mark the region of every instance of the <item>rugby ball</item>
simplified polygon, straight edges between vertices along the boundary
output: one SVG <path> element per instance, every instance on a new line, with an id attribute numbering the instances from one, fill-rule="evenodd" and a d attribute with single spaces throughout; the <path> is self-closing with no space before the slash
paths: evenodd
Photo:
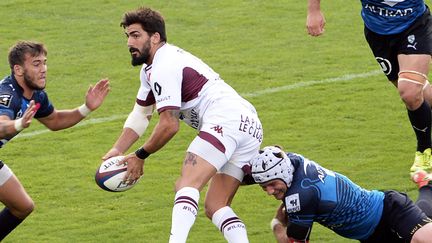
<path id="1" fill-rule="evenodd" d="M 124 156 L 116 156 L 103 161 L 96 172 L 95 177 L 96 184 L 102 189 L 107 191 L 114 192 L 120 192 L 125 191 L 131 188 L 135 185 L 138 180 L 132 184 L 128 185 L 123 179 L 126 174 L 127 170 L 127 164 L 121 165 L 117 165 L 117 162 L 124 158 Z"/>

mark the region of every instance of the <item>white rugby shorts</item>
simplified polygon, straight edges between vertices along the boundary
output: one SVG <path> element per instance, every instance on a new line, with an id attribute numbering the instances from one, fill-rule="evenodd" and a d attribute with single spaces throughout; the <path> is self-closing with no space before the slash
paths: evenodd
<path id="1" fill-rule="evenodd" d="M 187 151 L 195 154 L 206 160 L 216 168 L 219 173 L 225 173 L 241 181 L 245 175 L 241 168 L 248 163 L 258 153 L 263 137 L 263 132 L 261 123 L 253 106 L 248 102 L 240 97 L 235 99 L 220 99 L 212 103 L 206 110 L 202 118 L 202 124 L 199 133 L 190 145 Z"/>
<path id="2" fill-rule="evenodd" d="M 9 167 L 5 164 L 1 162 L 0 163 L 4 164 L 3 165 L 1 169 L 0 167 L 0 186 L 2 186 L 13 174 L 13 173 Z"/>

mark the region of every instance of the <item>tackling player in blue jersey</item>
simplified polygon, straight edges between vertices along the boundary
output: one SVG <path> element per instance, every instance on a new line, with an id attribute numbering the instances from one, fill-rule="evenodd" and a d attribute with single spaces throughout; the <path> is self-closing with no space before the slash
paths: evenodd
<path id="1" fill-rule="evenodd" d="M 272 221 L 271 225 L 278 242 L 308 242 L 313 223 L 317 222 L 344 237 L 351 239 L 356 239 L 362 242 L 431 242 L 432 236 L 432 210 L 421 208 L 410 200 L 405 194 L 394 191 L 387 191 L 383 192 L 375 190 L 370 191 L 360 187 L 343 175 L 327 169 L 301 155 L 292 153 L 286 153 L 276 146 L 269 146 L 262 149 L 259 154 L 251 162 L 251 173 L 254 180 L 270 195 L 283 202 L 282 209 L 278 210 L 277 217 Z M 428 204 L 432 204 L 432 195 L 429 195 Z"/>
<path id="2" fill-rule="evenodd" d="M 364 21 L 364 31 L 366 39 L 377 61 L 380 65 L 384 73 L 397 89 L 408 111 L 408 116 L 417 138 L 417 150 L 413 164 L 410 170 L 411 178 L 421 187 L 432 179 L 431 134 L 431 115 L 432 91 L 428 79 L 432 50 L 432 19 L 429 9 L 422 0 L 361 0 L 362 8 L 361 14 Z M 308 5 L 307 28 L 310 35 L 319 37 L 324 31 L 325 20 L 320 8 L 320 0 L 309 0 Z"/>
<path id="3" fill-rule="evenodd" d="M 96 83 L 94 87 L 91 86 L 88 90 L 85 99 L 85 103 L 76 109 L 66 110 L 56 110 L 49 100 L 45 91 L 47 67 L 47 51 L 43 44 L 26 41 L 22 41 L 13 46 L 10 50 L 9 55 L 9 62 L 11 70 L 11 75 L 6 77 L 0 81 L 0 147 L 10 140 L 22 130 L 28 127 L 34 117 L 51 130 L 59 130 L 71 127 L 79 122 L 91 112 L 100 106 L 108 93 L 109 89 L 109 80 L 103 79 Z M 34 203 L 23 187 L 18 179 L 7 165 L 0 161 L 0 201 L 6 206 L 0 213 L 0 241 L 10 233 L 15 228 L 33 211 Z"/>

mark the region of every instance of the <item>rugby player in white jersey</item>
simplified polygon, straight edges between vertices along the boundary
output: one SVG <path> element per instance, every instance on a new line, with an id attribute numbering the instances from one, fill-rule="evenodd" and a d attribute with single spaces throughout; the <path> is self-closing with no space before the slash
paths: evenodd
<path id="1" fill-rule="evenodd" d="M 159 13 L 148 8 L 142 7 L 124 14 L 121 24 L 127 37 L 127 44 L 132 57 L 132 65 L 143 65 L 140 74 L 141 85 L 138 92 L 135 105 L 125 122 L 122 133 L 109 151 L 103 156 L 103 160 L 125 153 L 145 131 L 155 107 L 159 115 L 159 120 L 152 132 L 143 145 L 133 153 L 127 155 L 120 163 L 127 163 L 128 171 L 125 180 L 131 183 L 138 179 L 143 173 L 144 162 L 147 157 L 162 148 L 179 130 L 179 121 L 182 120 L 193 128 L 198 130 L 198 134 L 188 147 L 186 157 L 183 162 L 181 175 L 175 186 L 176 191 L 172 215 L 170 242 L 185 242 L 197 215 L 200 192 L 212 177 L 205 200 L 205 213 L 219 229 L 228 242 L 248 242 L 246 227 L 230 207 L 233 198 L 244 176 L 242 169 L 257 153 L 263 138 L 262 127 L 254 107 L 220 78 L 218 74 L 198 58 L 179 48 L 167 43 L 164 20 Z"/>

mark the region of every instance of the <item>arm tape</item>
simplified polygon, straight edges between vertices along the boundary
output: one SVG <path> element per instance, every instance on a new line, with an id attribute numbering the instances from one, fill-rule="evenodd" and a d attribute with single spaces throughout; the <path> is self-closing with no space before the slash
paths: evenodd
<path id="1" fill-rule="evenodd" d="M 274 230 L 275 226 L 279 224 L 282 225 L 283 225 L 279 219 L 275 218 L 273 218 L 270 223 L 270 226 L 271 230 Z"/>
<path id="2" fill-rule="evenodd" d="M 137 104 L 136 103 L 132 111 L 129 115 L 127 119 L 124 124 L 124 128 L 128 127 L 135 131 L 139 136 L 143 135 L 149 123 L 149 121 L 148 116 L 152 116 L 153 106 L 141 106 Z"/>
<path id="3" fill-rule="evenodd" d="M 78 108 L 79 113 L 84 117 L 85 117 L 91 113 L 91 110 L 85 105 L 87 104 L 84 104 L 79 107 Z"/>
<path id="4" fill-rule="evenodd" d="M 14 121 L 14 127 L 16 131 L 17 132 L 18 132 L 24 129 L 24 127 L 22 125 L 22 120 L 24 119 L 20 118 L 15 120 Z"/>

